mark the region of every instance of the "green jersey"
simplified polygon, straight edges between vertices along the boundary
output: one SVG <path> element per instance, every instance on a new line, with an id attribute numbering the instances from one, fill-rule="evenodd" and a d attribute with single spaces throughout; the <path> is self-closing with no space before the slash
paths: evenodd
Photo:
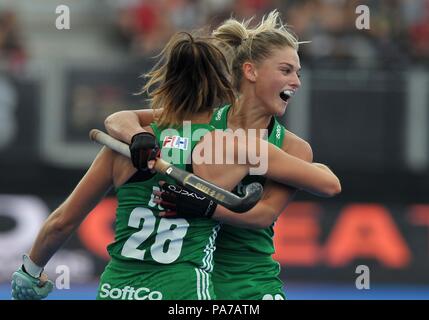
<path id="1" fill-rule="evenodd" d="M 277 298 L 281 296 L 281 283 L 278 277 L 280 269 L 279 264 L 270 257 L 274 252 L 273 235 L 274 237 L 273 225 L 264 229 L 246 229 L 223 224 L 216 240 L 215 265 L 213 279 L 215 286 L 215 291 L 218 299 L 248 299 Z M 282 149 L 285 132 L 285 128 L 273 117 L 269 130 L 268 141 Z M 227 117 L 230 106 L 226 105 L 220 108 L 214 113 L 210 123 L 217 129 L 227 130 Z M 265 177 L 257 175 L 249 176 L 244 178 L 234 190 L 236 194 L 243 196 L 243 187 L 252 182 L 259 182 L 264 185 Z M 260 287 L 256 291 L 251 288 Z M 276 290 L 269 290 L 275 286 Z"/>
<path id="2" fill-rule="evenodd" d="M 153 201 L 153 190 L 159 190 L 159 181 L 164 180 L 174 184 L 169 178 L 158 173 L 153 176 L 147 173 L 138 172 L 116 190 L 118 205 L 116 213 L 115 234 L 114 242 L 108 246 L 108 251 L 112 259 L 102 278 L 103 283 L 100 287 L 99 298 L 111 297 L 106 288 L 113 288 L 120 290 L 126 285 L 138 282 L 140 287 L 156 289 L 161 292 L 160 296 L 169 299 L 196 299 L 213 298 L 208 291 L 209 285 L 209 274 L 213 268 L 213 253 L 215 249 L 215 239 L 220 227 L 216 221 L 204 218 L 187 219 L 183 218 L 165 218 L 159 217 L 159 212 L 164 210 Z M 206 124 L 188 125 L 174 129 L 160 130 L 156 124 L 151 124 L 152 128 L 161 148 L 161 158 L 184 170 L 191 171 L 192 167 L 190 159 L 194 147 L 204 134 L 215 128 Z M 202 284 L 206 291 L 193 295 L 192 287 L 188 290 L 190 294 L 180 295 L 188 284 L 185 279 L 190 280 L 191 275 L 195 277 L 195 283 Z M 164 280 L 166 286 L 158 288 Z M 130 270 L 127 277 L 125 270 Z M 120 270 L 124 270 L 122 276 Z M 146 279 L 142 284 L 142 279 Z M 132 278 L 127 280 L 123 278 Z"/>

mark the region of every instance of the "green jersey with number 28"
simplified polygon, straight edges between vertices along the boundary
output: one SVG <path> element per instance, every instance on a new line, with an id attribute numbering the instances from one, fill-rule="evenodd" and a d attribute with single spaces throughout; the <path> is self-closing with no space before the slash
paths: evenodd
<path id="1" fill-rule="evenodd" d="M 181 218 L 170 219 L 159 217 L 160 207 L 153 202 L 153 191 L 159 188 L 158 182 L 162 179 L 174 184 L 165 176 L 157 174 L 152 177 L 146 173 L 138 172 L 123 185 L 117 188 L 118 207 L 116 212 L 115 241 L 107 247 L 112 258 L 100 278 L 97 299 L 132 300 L 210 300 L 216 298 L 211 278 L 213 266 L 213 253 L 215 249 L 215 239 L 220 226 L 215 221 L 204 218 L 187 219 Z M 156 125 L 152 124 L 153 131 L 160 144 L 162 158 L 180 168 L 191 171 L 190 159 L 193 148 L 203 135 L 214 128 L 209 125 L 187 125 L 177 129 L 160 130 Z"/>

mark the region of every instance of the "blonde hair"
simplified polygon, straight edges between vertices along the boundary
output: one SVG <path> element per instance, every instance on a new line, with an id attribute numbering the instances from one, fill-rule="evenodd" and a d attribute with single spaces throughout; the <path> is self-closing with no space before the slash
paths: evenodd
<path id="1" fill-rule="evenodd" d="M 153 109 L 164 109 L 156 120 L 159 126 L 164 127 L 181 125 L 183 121 L 190 118 L 193 114 L 210 111 L 221 103 L 233 103 L 235 99 L 234 91 L 229 80 L 230 75 L 227 61 L 223 53 L 213 42 L 213 38 L 194 36 L 185 32 L 180 32 L 173 36 L 159 55 L 160 59 L 150 72 L 143 76 L 148 79 L 140 94 L 147 93 Z M 154 91 L 150 89 L 156 85 Z"/>
<path id="2" fill-rule="evenodd" d="M 258 63 L 269 57 L 274 49 L 280 49 L 286 47 L 291 47 L 298 51 L 299 44 L 308 42 L 299 42 L 297 36 L 283 23 L 277 10 L 273 10 L 268 15 L 263 17 L 261 21 L 256 27 L 250 28 L 249 25 L 253 18 L 241 22 L 233 18 L 228 19 L 213 31 L 213 36 L 219 40 L 220 44 L 228 58 L 232 73 L 232 82 L 235 89 L 239 92 L 242 75 L 242 64 L 247 61 Z"/>

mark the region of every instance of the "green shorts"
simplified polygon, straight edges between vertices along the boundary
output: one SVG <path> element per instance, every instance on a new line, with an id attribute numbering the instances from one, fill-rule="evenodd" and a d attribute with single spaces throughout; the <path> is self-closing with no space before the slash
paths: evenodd
<path id="1" fill-rule="evenodd" d="M 189 264 L 147 266 L 143 264 L 129 264 L 125 262 L 110 261 L 101 276 L 97 296 L 97 300 L 210 300 L 215 299 L 215 295 L 210 273 Z"/>
<path id="2" fill-rule="evenodd" d="M 283 284 L 279 277 L 280 268 L 279 264 L 270 257 L 263 256 L 259 259 L 252 257 L 252 259 L 244 258 L 241 256 L 228 256 L 224 255 L 220 256 L 215 254 L 215 262 L 212 277 L 215 289 L 217 299 L 222 300 L 285 300 L 286 298 L 283 289 Z"/>

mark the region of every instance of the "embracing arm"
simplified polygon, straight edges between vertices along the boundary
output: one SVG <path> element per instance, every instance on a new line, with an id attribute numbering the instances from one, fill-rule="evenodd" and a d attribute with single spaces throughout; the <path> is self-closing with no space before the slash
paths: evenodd
<path id="1" fill-rule="evenodd" d="M 243 228 L 253 228 L 257 229 L 262 228 L 266 228 L 272 225 L 284 209 L 293 198 L 296 192 L 288 187 L 271 181 L 267 181 L 264 187 L 264 194 L 262 199 L 250 210 L 244 213 L 240 214 L 235 213 L 221 206 L 217 206 L 216 210 L 212 218 L 221 222 Z"/>
<path id="2" fill-rule="evenodd" d="M 163 206 L 166 211 L 159 213 L 164 217 L 204 217 L 213 218 L 221 222 L 245 228 L 265 228 L 272 225 L 287 205 L 293 198 L 297 191 L 295 188 L 277 183 L 268 179 L 265 185 L 263 198 L 257 203 L 255 207 L 245 213 L 239 214 L 231 211 L 219 205 L 215 207 L 212 202 L 203 197 L 199 197 L 194 193 L 179 186 L 171 185 L 167 183 L 161 183 L 161 191 L 155 191 L 154 193 L 158 198 L 154 201 Z M 246 173 L 245 166 L 236 167 L 232 165 L 221 164 L 223 171 L 207 170 L 206 165 L 197 161 L 193 161 L 194 173 L 195 173 L 227 189 L 232 189 L 231 185 Z M 309 144 L 295 135 L 291 134 L 285 138 L 282 148 L 287 151 L 305 161 L 312 162 L 312 151 Z M 203 152 L 206 148 L 196 148 L 195 152 L 202 152 L 198 154 L 204 158 Z"/>
<path id="3" fill-rule="evenodd" d="M 262 199 L 258 202 L 254 208 L 242 214 L 237 214 L 223 207 L 218 205 L 214 214 L 213 218 L 224 223 L 246 228 L 266 228 L 272 225 L 286 207 L 293 199 L 297 192 L 297 189 L 269 180 L 264 184 L 264 194 Z M 308 143 L 291 132 L 287 132 L 283 144 L 283 150 L 288 153 L 307 162 L 312 162 L 313 158 L 312 148 Z"/>
<path id="4" fill-rule="evenodd" d="M 76 229 L 88 214 L 105 194 L 110 188 L 113 182 L 112 171 L 113 151 L 103 148 L 94 161 L 85 175 L 70 195 L 47 219 L 39 232 L 30 252 L 30 258 L 38 266 L 43 267 Z"/>
<path id="5" fill-rule="evenodd" d="M 318 163 L 309 163 L 283 152 L 279 152 L 279 149 L 273 146 L 268 146 L 269 160 L 269 164 L 266 176 L 280 183 L 292 186 L 322 197 L 331 197 L 341 192 L 341 185 L 339 180 L 335 174 L 325 165 Z"/>
<path id="6" fill-rule="evenodd" d="M 215 131 L 207 134 L 201 143 L 196 146 L 193 153 L 208 154 L 206 150 L 208 150 L 211 156 L 211 161 L 199 164 L 193 163 L 195 173 L 205 179 L 223 188 L 231 190 L 245 176 L 252 173 L 251 169 L 258 168 L 258 173 L 280 183 L 294 187 L 311 193 L 319 196 L 330 197 L 338 194 L 341 190 L 341 185 L 339 180 L 331 170 L 324 165 L 306 162 L 285 152 L 277 147 L 265 141 L 258 138 L 246 137 L 245 142 L 232 138 L 230 133 Z M 229 143 L 223 143 L 223 155 L 218 156 L 222 149 L 216 150 L 216 144 L 208 141 L 228 141 L 229 138 Z M 257 162 L 249 157 L 256 154 L 260 156 Z M 240 155 L 242 160 L 244 154 L 245 163 L 237 161 Z"/>
<path id="7" fill-rule="evenodd" d="M 156 116 L 161 110 L 143 109 L 141 110 L 130 110 L 120 111 L 112 114 L 106 118 L 104 124 L 107 131 L 109 135 L 128 144 L 130 144 L 132 137 L 136 134 L 145 131 L 143 127 L 151 124 L 154 120 Z"/>
<path id="8" fill-rule="evenodd" d="M 146 129 L 158 116 L 162 110 L 143 109 L 145 110 L 125 111 L 116 112 L 105 119 L 105 126 L 108 133 L 115 138 L 129 144 L 132 163 L 139 170 L 144 171 L 148 169 L 152 169 L 154 165 L 154 160 L 158 154 L 159 148 L 157 141 L 154 135 Z"/>

